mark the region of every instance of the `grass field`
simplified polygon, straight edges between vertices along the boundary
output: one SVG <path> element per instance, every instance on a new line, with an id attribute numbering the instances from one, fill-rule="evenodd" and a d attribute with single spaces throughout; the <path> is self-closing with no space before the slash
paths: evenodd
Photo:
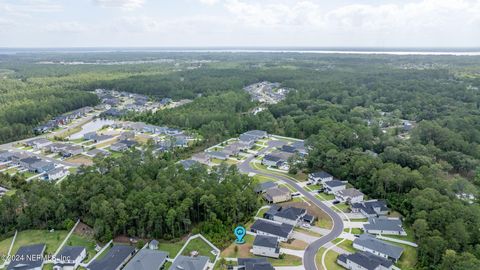
<path id="1" fill-rule="evenodd" d="M 338 245 L 338 246 L 347 251 L 354 253 L 356 251 L 353 247 L 353 242 L 350 240 L 345 240 Z M 343 240 L 342 238 L 338 238 L 332 241 L 334 243 L 338 243 Z"/>
<path id="2" fill-rule="evenodd" d="M 351 228 L 351 233 L 354 234 L 363 234 L 363 230 L 359 228 Z M 344 232 L 349 232 L 350 228 L 346 228 L 345 227 Z"/>
<path id="3" fill-rule="evenodd" d="M 322 193 L 317 195 L 316 196 L 316 197 L 323 201 L 331 200 L 335 199 L 335 196 L 332 194 L 328 194 Z"/>
<path id="4" fill-rule="evenodd" d="M 350 211 L 349 205 L 348 205 L 344 203 L 340 203 L 335 205 L 336 208 L 332 208 L 337 212 L 340 212 L 349 213 Z"/>
<path id="5" fill-rule="evenodd" d="M 158 249 L 162 251 L 168 252 L 170 258 L 174 258 L 178 253 L 184 244 L 185 243 L 181 241 L 179 242 L 160 242 L 159 245 Z"/>
<path id="6" fill-rule="evenodd" d="M 318 233 L 308 230 L 301 228 L 294 228 L 294 232 L 295 231 L 311 236 L 316 237 L 321 237 L 322 235 Z"/>
<path id="7" fill-rule="evenodd" d="M 414 265 L 415 266 L 417 262 L 417 249 L 411 246 L 401 244 L 393 242 L 390 242 L 391 243 L 400 247 L 404 248 L 404 251 L 400 259 L 397 263 L 396 265 L 402 269 L 403 270 L 411 270 L 415 269 Z M 382 240 L 388 242 L 387 240 Z"/>
<path id="8" fill-rule="evenodd" d="M 8 255 L 8 251 L 12 241 L 13 237 L 10 237 L 1 241 L 0 242 L 0 265 L 3 261 L 3 257 L 4 258 Z"/>
<path id="9" fill-rule="evenodd" d="M 12 250 L 12 255 L 16 253 L 18 249 L 22 246 L 34 244 L 45 243 L 46 245 L 46 253 L 51 253 L 53 254 L 60 245 L 63 240 L 64 240 L 68 233 L 67 231 L 58 231 L 50 232 L 46 230 L 27 230 L 18 233 L 15 243 Z"/>
<path id="10" fill-rule="evenodd" d="M 192 251 L 196 251 L 202 256 L 206 256 L 210 257 L 210 261 L 213 262 L 215 259 L 215 255 L 210 252 L 213 250 L 211 246 L 200 238 L 196 238 L 192 240 L 191 240 L 185 248 L 182 253 L 182 255 L 184 255 L 189 256 Z"/>
<path id="11" fill-rule="evenodd" d="M 330 250 L 326 255 L 325 260 L 326 269 L 323 268 L 322 265 L 321 261 L 323 254 L 324 253 L 326 249 L 324 248 L 320 248 L 319 251 L 316 256 L 316 264 L 318 268 L 319 269 L 326 270 L 344 270 L 344 268 L 337 264 L 336 261 L 338 255 L 339 254 Z"/>
<path id="12" fill-rule="evenodd" d="M 253 175 L 253 179 L 257 181 L 259 182 L 257 183 L 261 183 L 271 181 L 275 182 L 276 180 L 270 177 L 265 176 L 261 175 L 255 175 L 254 177 Z"/>
<path id="13" fill-rule="evenodd" d="M 367 222 L 368 220 L 368 218 L 362 218 L 358 219 L 350 219 L 351 222 Z"/>
<path id="14" fill-rule="evenodd" d="M 280 243 L 280 247 L 289 249 L 298 250 L 304 250 L 307 248 L 308 244 L 305 242 L 297 239 L 293 239 L 288 242 L 284 242 Z"/>

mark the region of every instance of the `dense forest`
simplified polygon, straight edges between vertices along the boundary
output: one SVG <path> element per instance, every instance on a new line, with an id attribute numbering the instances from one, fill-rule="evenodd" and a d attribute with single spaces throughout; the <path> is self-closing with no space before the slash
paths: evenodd
<path id="1" fill-rule="evenodd" d="M 417 269 L 470 269 L 480 263 L 480 208 L 478 201 L 480 182 L 480 66 L 478 57 L 430 56 L 377 56 L 290 54 L 159 53 L 155 54 L 118 54 L 90 55 L 82 61 L 124 61 L 166 59 L 161 63 L 118 65 L 31 65 L 32 61 L 75 61 L 82 59 L 81 55 L 6 56 L 0 67 L 15 71 L 7 76 L 41 84 L 44 90 L 54 86 L 82 95 L 81 90 L 92 90 L 98 86 L 147 94 L 155 97 L 194 98 L 193 102 L 177 108 L 151 113 L 128 115 L 130 119 L 196 130 L 204 139 L 207 146 L 250 129 L 264 129 L 271 133 L 306 139 L 311 150 L 307 161 L 302 169 L 307 171 L 327 170 L 339 178 L 347 180 L 372 198 L 385 198 L 391 207 L 405 216 L 405 224 L 411 227 L 419 244 Z M 201 169 L 185 172 L 163 159 L 154 159 L 137 166 L 139 156 L 125 156 L 120 168 L 115 160 L 97 161 L 106 171 L 85 168 L 85 173 L 71 177 L 57 190 L 52 191 L 48 183 L 25 183 L 20 179 L 9 179 L 24 191 L 0 203 L 4 234 L 15 227 L 46 226 L 81 217 L 94 226 L 100 240 L 114 235 L 126 233 L 134 235 L 173 238 L 194 228 L 214 234 L 214 223 L 228 220 L 231 203 L 240 199 L 243 203 L 235 219 L 244 220 L 256 206 L 256 200 L 246 201 L 230 189 L 238 183 L 246 183 L 247 179 L 231 169 L 209 174 Z M 241 88 L 250 83 L 265 80 L 277 82 L 294 89 L 285 100 L 255 115 L 250 112 L 257 106 Z M 46 211 L 32 213 L 28 202 L 19 217 L 11 213 L 24 200 L 45 206 Z M 405 136 L 399 136 L 402 118 L 414 122 L 415 128 Z M 166 224 L 152 224 L 150 218 L 157 215 L 163 216 Z M 136 204 L 148 204 L 159 211 L 147 212 Z M 462 194 L 472 194 L 477 198 L 472 202 L 461 199 Z M 217 202 L 209 202 L 208 194 L 214 194 Z M 166 207 L 173 207 L 176 213 L 160 210 Z M 184 207 L 190 203 L 194 206 L 187 214 Z M 60 201 L 60 210 L 49 204 Z M 212 187 L 219 184 L 226 187 L 219 191 Z M 167 186 L 174 199 L 165 194 Z M 206 192 L 197 194 L 197 188 Z M 68 198 L 75 198 L 75 205 Z"/>
<path id="2" fill-rule="evenodd" d="M 2 235 L 13 231 L 31 228 L 52 228 L 63 229 L 79 218 L 94 227 L 96 238 L 106 243 L 116 235 L 126 235 L 147 238 L 171 239 L 178 238 L 194 230 L 202 232 L 218 245 L 222 247 L 230 243 L 234 226 L 250 220 L 259 206 L 259 200 L 253 189 L 253 184 L 249 178 L 241 174 L 233 167 L 222 166 L 211 172 L 200 166 L 187 171 L 168 157 L 157 158 L 148 153 L 132 152 L 120 158 L 99 160 L 94 167 L 84 168 L 79 174 L 70 177 L 59 185 L 43 181 L 26 183 L 20 179 L 1 176 L 0 183 L 20 189 L 13 195 L 4 197 L 0 204 L 0 226 Z"/>

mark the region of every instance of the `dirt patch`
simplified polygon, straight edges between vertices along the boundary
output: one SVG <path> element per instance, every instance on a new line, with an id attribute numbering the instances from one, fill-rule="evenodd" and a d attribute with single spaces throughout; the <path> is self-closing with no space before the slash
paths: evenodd
<path id="1" fill-rule="evenodd" d="M 93 165 L 93 160 L 88 157 L 82 155 L 78 155 L 67 159 L 64 161 L 77 164 L 84 165 L 88 166 Z"/>
<path id="2" fill-rule="evenodd" d="M 80 235 L 80 236 L 84 236 L 89 238 L 93 238 L 94 236 L 94 232 L 93 228 L 92 228 L 86 224 L 82 222 L 80 222 L 77 226 L 74 231 L 74 233 Z"/>
<path id="3" fill-rule="evenodd" d="M 331 228 L 331 224 L 332 222 L 330 217 L 323 211 L 312 203 L 311 202 L 309 206 L 306 202 L 300 202 L 290 201 L 292 202 L 287 202 L 279 204 L 279 205 L 286 206 L 291 206 L 306 209 L 308 214 L 315 216 L 320 222 L 321 220 L 323 224 L 324 223 L 330 224 L 330 228 Z"/>
<path id="4" fill-rule="evenodd" d="M 291 249 L 296 250 L 304 250 L 307 248 L 308 244 L 306 242 L 296 239 L 292 239 L 294 240 L 289 240 L 288 242 L 284 242 L 280 243 L 280 246 L 283 248 Z"/>

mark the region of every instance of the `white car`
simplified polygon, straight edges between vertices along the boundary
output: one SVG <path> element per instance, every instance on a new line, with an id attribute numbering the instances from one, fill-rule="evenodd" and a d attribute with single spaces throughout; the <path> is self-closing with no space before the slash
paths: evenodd
<path id="1" fill-rule="evenodd" d="M 302 226 L 305 228 L 311 228 L 311 225 L 307 223 L 304 223 Z"/>

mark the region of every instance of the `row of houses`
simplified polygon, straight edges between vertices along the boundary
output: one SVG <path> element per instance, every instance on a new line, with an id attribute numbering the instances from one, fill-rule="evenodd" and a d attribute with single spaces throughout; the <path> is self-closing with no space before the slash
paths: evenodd
<path id="1" fill-rule="evenodd" d="M 55 143 L 47 139 L 43 138 L 37 138 L 25 142 L 24 144 L 27 146 L 32 147 L 36 150 L 42 150 L 54 153 L 58 153 L 64 157 L 68 157 L 73 156 L 80 154 L 84 151 L 83 147 L 77 145 L 66 143 Z"/>
<path id="2" fill-rule="evenodd" d="M 65 125 L 76 119 L 80 118 L 93 111 L 92 107 L 87 106 L 64 114 L 56 117 L 54 119 L 50 120 L 46 123 L 36 127 L 34 131 L 38 133 L 42 133 L 53 130 L 61 125 Z"/>
<path id="3" fill-rule="evenodd" d="M 304 224 L 311 224 L 315 221 L 315 217 L 313 215 L 309 215 L 305 209 L 294 207 L 285 207 L 276 205 L 272 205 L 266 213 L 264 214 L 263 219 L 257 219 L 251 227 L 251 231 L 257 234 L 253 243 L 252 252 L 255 255 L 276 258 L 280 256 L 279 242 L 287 242 L 292 236 L 294 227 L 303 225 Z"/>
<path id="4" fill-rule="evenodd" d="M 259 194 L 262 194 L 262 196 L 267 202 L 272 204 L 284 202 L 288 201 L 292 199 L 292 195 L 290 191 L 287 187 L 279 187 L 277 183 L 271 181 L 267 181 L 259 184 L 254 188 L 255 192 Z"/>
<path id="5" fill-rule="evenodd" d="M 274 167 L 282 169 L 287 170 L 289 169 L 288 165 L 288 161 L 291 156 L 297 155 L 300 157 L 305 157 L 307 154 L 307 152 L 303 141 L 298 141 L 288 145 L 283 145 L 276 150 L 264 156 L 262 160 L 262 164 L 269 167 Z"/>
<path id="6" fill-rule="evenodd" d="M 238 155 L 242 151 L 246 151 L 249 149 L 251 149 L 258 140 L 269 137 L 267 131 L 256 130 L 252 130 L 244 133 L 240 135 L 238 141 L 229 144 L 223 148 L 219 151 L 205 151 L 208 158 L 223 160 L 227 160 L 229 157 Z"/>
<path id="7" fill-rule="evenodd" d="M 152 240 L 148 246 L 139 250 L 132 246 L 126 245 L 114 245 L 107 251 L 105 255 L 90 262 L 84 269 L 91 270 L 156 270 L 163 269 L 169 257 L 168 252 L 158 251 L 158 241 Z M 20 247 L 11 261 L 8 263 L 7 270 L 41 270 L 45 263 L 45 256 L 46 245 L 42 243 Z M 73 270 L 78 268 L 87 257 L 87 251 L 85 247 L 81 246 L 64 246 L 61 251 L 52 258 L 54 270 Z M 210 258 L 206 256 L 185 256 L 179 255 L 173 261 L 168 270 L 206 270 L 210 262 Z"/>
<path id="8" fill-rule="evenodd" d="M 69 171 L 65 168 L 53 162 L 42 159 L 27 152 L 0 151 L 0 162 L 2 163 L 9 162 L 13 165 L 19 166 L 33 173 L 44 174 L 44 178 L 50 180 L 56 180 L 65 176 L 69 174 Z"/>

